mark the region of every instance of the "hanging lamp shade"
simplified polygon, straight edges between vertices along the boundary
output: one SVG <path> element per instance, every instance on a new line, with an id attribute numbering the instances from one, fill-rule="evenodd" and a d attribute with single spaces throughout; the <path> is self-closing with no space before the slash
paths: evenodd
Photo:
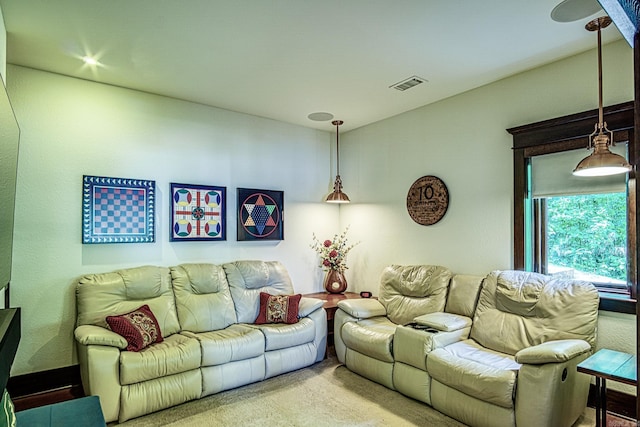
<path id="1" fill-rule="evenodd" d="M 334 184 L 333 192 L 328 195 L 325 201 L 328 203 L 349 203 L 350 201 L 349 197 L 342 191 L 343 187 L 339 169 L 339 126 L 343 124 L 344 122 L 340 120 L 336 120 L 331 123 L 336 126 L 336 153 L 337 151 L 336 159 L 337 173 Z"/>
<path id="2" fill-rule="evenodd" d="M 349 197 L 342 191 L 342 182 L 340 176 L 341 175 L 337 175 L 334 184 L 334 188 L 333 192 L 328 195 L 326 199 L 326 203 L 349 203 L 350 201 Z"/>
<path id="3" fill-rule="evenodd" d="M 609 149 L 609 135 L 605 134 L 598 134 L 593 139 L 594 148 L 592 153 L 588 156 L 581 160 L 572 173 L 577 176 L 605 176 L 625 173 L 631 170 L 631 166 L 623 156 L 613 153 Z"/>
<path id="4" fill-rule="evenodd" d="M 632 168 L 625 158 L 610 151 L 608 146 L 615 145 L 613 138 L 613 132 L 607 129 L 607 125 L 603 118 L 602 81 L 601 29 L 606 27 L 611 24 L 611 19 L 607 16 L 594 19 L 586 24 L 585 28 L 589 31 L 597 31 L 598 73 L 599 95 L 599 121 L 595 126 L 595 130 L 589 137 L 589 144 L 588 149 L 593 148 L 593 152 L 588 156 L 579 162 L 573 172 L 573 175 L 580 176 L 605 176 L 619 174 L 629 172 Z"/>

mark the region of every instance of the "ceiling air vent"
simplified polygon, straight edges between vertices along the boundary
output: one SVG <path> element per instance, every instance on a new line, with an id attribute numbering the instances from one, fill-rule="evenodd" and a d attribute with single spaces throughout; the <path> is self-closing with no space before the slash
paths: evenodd
<path id="1" fill-rule="evenodd" d="M 412 76 L 397 83 L 389 87 L 396 89 L 400 91 L 404 91 L 422 83 L 426 82 L 427 80 L 416 76 Z"/>

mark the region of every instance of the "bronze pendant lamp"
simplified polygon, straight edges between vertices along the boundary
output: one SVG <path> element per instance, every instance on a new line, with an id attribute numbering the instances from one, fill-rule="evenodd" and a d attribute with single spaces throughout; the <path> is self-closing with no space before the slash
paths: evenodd
<path id="1" fill-rule="evenodd" d="M 610 151 L 608 146 L 614 146 L 613 132 L 608 129 L 606 123 L 603 119 L 602 70 L 601 39 L 601 29 L 610 25 L 612 21 L 607 15 L 593 20 L 586 24 L 585 28 L 589 31 L 597 31 L 598 73 L 599 95 L 599 121 L 595 126 L 595 130 L 589 137 L 589 144 L 588 149 L 593 148 L 593 152 L 588 156 L 579 162 L 573 172 L 573 175 L 580 176 L 605 176 L 625 173 L 630 171 L 632 167 L 625 158 Z"/>
<path id="2" fill-rule="evenodd" d="M 333 192 L 328 195 L 325 201 L 328 203 L 349 203 L 350 201 L 349 197 L 342 191 L 343 186 L 342 185 L 339 168 L 339 158 L 340 154 L 339 149 L 339 126 L 345 123 L 341 120 L 335 120 L 331 123 L 336 126 L 336 159 L 337 173 L 334 184 Z"/>

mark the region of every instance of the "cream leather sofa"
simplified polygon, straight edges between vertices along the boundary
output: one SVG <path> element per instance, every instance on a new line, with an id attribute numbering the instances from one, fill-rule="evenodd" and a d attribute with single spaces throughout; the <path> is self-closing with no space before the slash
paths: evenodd
<path id="1" fill-rule="evenodd" d="M 147 266 L 84 276 L 77 282 L 77 326 L 75 332 L 83 385 L 86 394 L 99 396 L 106 422 L 123 421 L 208 395 L 301 368 L 322 360 L 326 351 L 327 322 L 322 300 L 302 297 L 299 305 L 298 322 L 293 324 L 253 324 L 258 315 L 260 291 L 275 295 L 293 294 L 294 290 L 286 269 L 279 262 L 239 261 L 222 265 L 206 264 L 187 264 L 169 268 Z M 108 328 L 105 317 L 133 311 L 144 304 L 148 305 L 158 321 L 164 340 L 138 352 L 126 351 L 128 341 Z"/>
<path id="2" fill-rule="evenodd" d="M 594 286 L 587 282 L 559 280 L 539 274 L 516 271 L 495 271 L 484 277 L 452 274 L 447 268 L 436 266 L 390 266 L 382 273 L 378 300 L 348 300 L 339 302 L 334 323 L 337 358 L 350 370 L 429 405 L 470 426 L 571 426 L 586 408 L 590 377 L 576 371 L 576 365 L 589 356 L 595 348 L 599 296 Z M 442 283 L 447 277 L 448 282 L 444 289 Z M 443 292 L 447 299 L 440 300 Z"/>

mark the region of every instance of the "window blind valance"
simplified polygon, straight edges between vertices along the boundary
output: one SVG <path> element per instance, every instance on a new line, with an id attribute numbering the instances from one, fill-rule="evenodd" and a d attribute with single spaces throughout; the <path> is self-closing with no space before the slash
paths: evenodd
<path id="1" fill-rule="evenodd" d="M 626 192 L 627 174 L 598 177 L 577 177 L 572 174 L 575 167 L 583 158 L 590 154 L 590 150 L 582 149 L 554 153 L 531 157 L 531 168 L 532 197 L 539 198 L 569 195 Z M 609 148 L 612 152 L 627 158 L 627 144 L 619 143 Z"/>

